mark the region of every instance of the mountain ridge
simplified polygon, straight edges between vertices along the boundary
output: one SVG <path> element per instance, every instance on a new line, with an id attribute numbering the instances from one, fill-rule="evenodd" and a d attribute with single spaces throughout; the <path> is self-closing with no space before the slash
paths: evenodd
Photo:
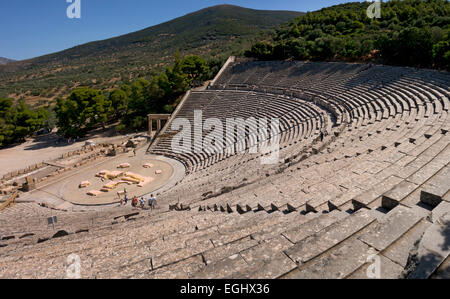
<path id="1" fill-rule="evenodd" d="M 281 24 L 300 16 L 302 12 L 257 10 L 230 5 L 220 5 L 202 9 L 154 26 L 116 37 L 98 41 L 94 41 L 57 52 L 0 66 L 0 97 L 24 98 L 34 104 L 38 101 L 52 100 L 59 96 L 67 95 L 71 90 L 81 86 L 106 89 L 114 88 L 118 84 L 158 71 L 172 62 L 174 54 L 178 50 L 182 55 L 197 54 L 209 59 L 225 60 L 227 56 L 241 51 L 257 40 L 263 40 Z"/>
<path id="2" fill-rule="evenodd" d="M 16 60 L 9 59 L 4 57 L 0 57 L 0 65 L 5 65 L 13 62 Z"/>

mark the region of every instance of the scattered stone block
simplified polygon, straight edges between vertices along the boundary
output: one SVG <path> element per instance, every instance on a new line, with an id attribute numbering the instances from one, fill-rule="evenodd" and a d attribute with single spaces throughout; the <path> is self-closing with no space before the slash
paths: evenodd
<path id="1" fill-rule="evenodd" d="M 102 192 L 97 190 L 89 190 L 91 191 L 87 192 L 87 195 L 92 196 L 97 196 L 101 194 L 102 194 Z"/>
<path id="2" fill-rule="evenodd" d="M 386 217 L 373 228 L 358 238 L 363 242 L 380 251 L 384 250 L 387 246 L 391 244 L 399 238 L 420 221 L 422 217 L 416 215 L 411 209 L 402 206 L 398 206 L 385 216 Z"/>
<path id="3" fill-rule="evenodd" d="M 392 189 L 382 195 L 382 207 L 387 209 L 390 210 L 396 207 L 399 203 L 416 189 L 418 188 L 418 185 L 414 183 L 404 180 L 406 181 L 403 181 L 397 185 Z"/>
<path id="4" fill-rule="evenodd" d="M 131 167 L 132 166 L 128 163 L 121 163 L 121 164 L 117 166 L 117 168 L 121 168 L 122 169 Z"/>
<path id="5" fill-rule="evenodd" d="M 83 181 L 79 184 L 79 188 L 85 188 L 91 185 L 92 184 L 88 181 Z"/>
<path id="6" fill-rule="evenodd" d="M 443 199 L 444 195 L 449 192 L 450 188 L 450 167 L 446 167 L 441 172 L 437 174 L 426 183 L 421 193 L 420 200 L 422 202 L 432 206 L 432 207 L 436 207 Z"/>

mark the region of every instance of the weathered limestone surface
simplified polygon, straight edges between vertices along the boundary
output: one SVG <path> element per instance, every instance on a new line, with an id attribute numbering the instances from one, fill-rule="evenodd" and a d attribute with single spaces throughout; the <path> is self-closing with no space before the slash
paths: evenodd
<path id="1" fill-rule="evenodd" d="M 244 260 L 239 254 L 235 254 L 225 259 L 213 264 L 206 266 L 202 271 L 198 272 L 191 277 L 194 278 L 199 279 L 224 278 L 233 278 L 234 274 L 242 271 L 248 267 L 248 264 Z"/>
<path id="2" fill-rule="evenodd" d="M 380 222 L 372 229 L 368 232 L 359 237 L 360 240 L 374 248 L 380 251 L 386 248 L 390 244 L 402 236 L 410 229 L 421 220 L 421 217 L 412 212 L 409 208 L 403 207 L 398 207 L 389 213 L 388 213 L 385 218 Z"/>
<path id="3" fill-rule="evenodd" d="M 438 205 L 443 199 L 444 195 L 448 193 L 450 189 L 450 167 L 445 167 L 442 171 L 437 174 L 425 184 L 423 189 L 421 193 L 421 201 L 430 205 L 434 207 Z"/>
<path id="4" fill-rule="evenodd" d="M 369 214 L 364 208 L 354 214 L 352 217 L 348 217 L 325 229 L 304 239 L 285 251 L 286 254 L 293 260 L 299 263 L 305 263 L 335 245 L 349 237 L 374 221 L 374 217 Z"/>
<path id="5" fill-rule="evenodd" d="M 374 249 L 360 241 L 356 240 L 325 256 L 320 258 L 311 264 L 306 265 L 286 275 L 285 278 L 302 279 L 320 279 L 333 278 L 337 279 L 346 277 L 355 271 L 360 267 L 367 262 L 367 259 L 370 255 L 378 253 Z"/>
<path id="6" fill-rule="evenodd" d="M 334 211 L 329 214 L 326 214 L 316 218 L 304 224 L 297 227 L 291 229 L 283 233 L 284 236 L 293 243 L 296 243 L 312 235 L 313 234 L 318 232 L 324 228 L 327 227 L 337 221 L 339 218 L 344 217 L 344 214 L 338 211 Z"/>
<path id="7" fill-rule="evenodd" d="M 224 246 L 214 248 L 204 252 L 203 256 L 204 256 L 206 264 L 208 265 L 227 257 L 240 252 L 248 248 L 255 247 L 259 242 L 248 237 L 245 238 L 232 243 L 230 243 Z"/>
<path id="8" fill-rule="evenodd" d="M 450 217 L 447 216 L 446 225 L 432 224 L 425 232 L 419 244 L 416 260 L 417 265 L 416 267 L 409 277 L 414 279 L 421 278 L 429 278 L 433 273 L 448 257 L 450 253 L 449 237 L 450 235 Z"/>
<path id="9" fill-rule="evenodd" d="M 379 272 L 378 274 L 374 267 L 374 260 L 371 260 L 349 276 L 346 278 L 355 279 L 396 279 L 400 278 L 403 268 L 396 263 L 387 258 L 382 255 L 377 255 L 379 258 Z"/>
<path id="10" fill-rule="evenodd" d="M 410 253 L 413 249 L 416 242 L 421 239 L 424 232 L 431 224 L 427 221 L 422 220 L 401 238 L 388 247 L 388 249 L 384 251 L 382 255 L 404 268 L 406 267 L 408 259 Z"/>
<path id="11" fill-rule="evenodd" d="M 396 206 L 405 198 L 410 194 L 416 189 L 418 188 L 418 185 L 407 181 L 405 180 L 400 183 L 394 187 L 394 188 L 383 194 L 382 199 L 382 206 L 387 209 L 392 209 Z"/>

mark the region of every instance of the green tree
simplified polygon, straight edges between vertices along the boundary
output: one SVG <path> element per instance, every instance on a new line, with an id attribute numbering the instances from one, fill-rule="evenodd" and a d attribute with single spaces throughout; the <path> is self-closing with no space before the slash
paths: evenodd
<path id="1" fill-rule="evenodd" d="M 72 137 L 83 136 L 87 131 L 93 128 L 97 125 L 101 125 L 104 127 L 109 117 L 113 115 L 114 111 L 110 100 L 105 97 L 101 91 L 92 89 L 82 88 L 76 90 L 66 99 L 58 98 L 54 110 L 56 114 L 58 127 L 65 137 Z"/>
<path id="2" fill-rule="evenodd" d="M 31 135 L 38 130 L 44 127 L 48 116 L 46 109 L 33 110 L 22 100 L 15 105 L 11 99 L 0 99 L 0 146 L 7 145 L 15 142 L 22 141 L 27 137 Z"/>
<path id="3" fill-rule="evenodd" d="M 9 99 L 4 99 L 0 98 L 0 146 L 6 145 L 13 142 L 14 138 L 14 124 L 13 126 L 15 112 L 13 108 L 13 100 Z"/>
<path id="4" fill-rule="evenodd" d="M 447 70 L 450 71 L 450 38 L 449 40 L 450 30 L 447 34 L 446 39 L 437 43 L 433 45 L 432 54 L 434 62 L 436 66 Z"/>
<path id="5" fill-rule="evenodd" d="M 131 95 L 129 101 L 128 107 L 132 112 L 141 115 L 145 115 L 148 111 L 149 105 L 149 92 L 150 82 L 144 78 L 140 78 L 131 84 Z"/>
<path id="6" fill-rule="evenodd" d="M 128 96 L 126 92 L 122 89 L 114 89 L 109 95 L 109 99 L 111 103 L 112 108 L 114 112 L 114 117 L 116 117 L 117 118 L 127 114 L 128 110 Z"/>
<path id="7" fill-rule="evenodd" d="M 337 5 L 306 14 L 279 28 L 272 40 L 255 43 L 250 49 L 245 52 L 246 56 L 262 60 L 275 59 L 285 59 L 289 58 L 318 60 L 341 59 L 358 61 L 362 59 L 371 59 L 380 61 L 386 64 L 425 67 L 448 68 L 448 48 L 450 21 L 450 2 L 445 0 L 404 0 L 381 2 L 382 15 L 380 19 L 368 19 L 366 12 L 368 4 L 356 2 Z"/>
<path id="8" fill-rule="evenodd" d="M 309 58 L 309 53 L 307 41 L 302 38 L 298 38 L 291 41 L 290 40 L 286 46 L 286 47 L 290 56 L 291 56 L 298 60 L 304 60 Z"/>
<path id="9" fill-rule="evenodd" d="M 208 64 L 205 60 L 200 57 L 196 55 L 189 55 L 182 60 L 181 65 L 181 71 L 187 75 L 188 84 L 192 87 L 197 86 L 202 82 L 207 79 L 210 71 Z"/>
<path id="10" fill-rule="evenodd" d="M 180 57 L 178 51 L 175 55 L 175 62 L 173 66 L 167 68 L 165 72 L 168 79 L 170 85 L 171 91 L 170 95 L 175 97 L 187 91 L 189 87 L 189 82 L 188 75 L 183 72 L 183 62 Z"/>
<path id="11" fill-rule="evenodd" d="M 273 55 L 273 52 L 274 48 L 272 44 L 267 42 L 258 42 L 251 47 L 250 51 L 246 52 L 246 56 L 251 56 L 261 60 L 268 60 L 272 59 Z"/>

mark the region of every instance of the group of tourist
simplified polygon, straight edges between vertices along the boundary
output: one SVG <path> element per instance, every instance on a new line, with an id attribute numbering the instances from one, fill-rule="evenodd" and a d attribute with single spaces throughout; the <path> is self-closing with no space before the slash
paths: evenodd
<path id="1" fill-rule="evenodd" d="M 139 199 L 137 196 L 135 196 L 131 198 L 131 206 L 134 207 L 139 207 L 143 209 L 145 209 L 146 203 L 148 203 L 148 207 L 152 210 L 154 210 L 157 204 L 157 201 L 153 194 L 150 196 L 147 201 L 142 195 Z M 121 207 L 123 205 L 127 205 L 129 199 L 128 196 L 126 189 L 124 189 L 124 198 L 120 198 L 121 202 L 120 203 Z"/>

